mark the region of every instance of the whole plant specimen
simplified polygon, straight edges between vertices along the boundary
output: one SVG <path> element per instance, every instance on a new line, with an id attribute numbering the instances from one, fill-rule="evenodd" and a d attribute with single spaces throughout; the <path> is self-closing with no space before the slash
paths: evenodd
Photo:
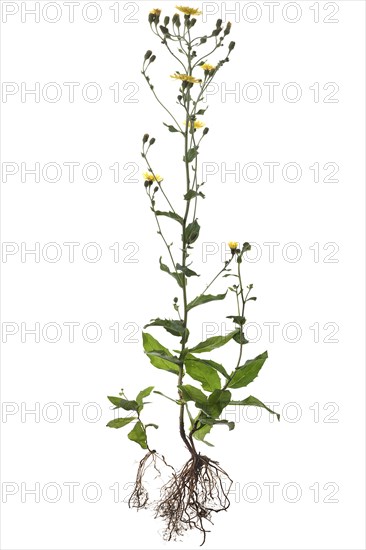
<path id="1" fill-rule="evenodd" d="M 177 11 L 172 18 L 166 16 L 162 20 L 161 9 L 153 9 L 149 14 L 148 19 L 151 29 L 175 60 L 178 70 L 171 77 L 179 88 L 176 101 L 183 116 L 174 115 L 160 99 L 148 73 L 157 56 L 149 49 L 144 56 L 142 74 L 154 96 L 169 118 L 165 125 L 181 144 L 183 156 L 182 172 L 185 182 L 181 210 L 174 208 L 165 190 L 163 177 L 156 172 L 150 159 L 150 150 L 156 140 L 145 133 L 142 140 L 142 156 L 146 164 L 144 184 L 151 211 L 155 218 L 159 235 L 165 245 L 170 265 L 166 265 L 160 256 L 160 269 L 173 278 L 181 294 L 181 299 L 173 298 L 174 318 L 168 319 L 154 318 L 144 327 L 159 327 L 181 340 L 179 350 L 170 351 L 148 332 L 143 332 L 143 347 L 152 365 L 173 375 L 177 393 L 177 398 L 168 397 L 150 386 L 140 392 L 133 401 L 128 399 L 122 389 L 118 397 L 108 397 L 115 408 L 131 412 L 132 416 L 111 420 L 106 426 L 113 428 L 121 428 L 133 422 L 134 426 L 127 436 L 148 452 L 140 462 L 134 489 L 129 500 L 129 505 L 138 509 L 152 507 L 157 517 L 165 520 L 165 539 L 174 540 L 189 529 L 198 529 L 203 535 L 203 544 L 206 538 L 207 522 L 211 522 L 212 513 L 228 509 L 230 503 L 228 497 L 232 480 L 218 463 L 196 449 L 197 441 L 211 445 L 204 439 L 214 426 L 222 424 L 233 430 L 236 423 L 219 418 L 227 405 L 262 407 L 275 414 L 258 399 L 252 396 L 237 399 L 232 396 L 232 390 L 244 388 L 255 379 L 267 358 L 267 352 L 243 362 L 244 345 L 248 343 L 244 333 L 246 303 L 257 298 L 250 296 L 253 285 L 244 286 L 241 270 L 244 255 L 250 248 L 249 243 L 228 242 L 230 257 L 200 294 L 192 299 L 188 299 L 188 281 L 198 275 L 192 268 L 190 257 L 193 246 L 199 238 L 200 228 L 197 217 L 198 205 L 205 197 L 198 179 L 198 157 L 202 141 L 209 131 L 201 118 L 205 113 L 203 102 L 207 88 L 230 57 L 235 45 L 232 40 L 226 48 L 225 42 L 231 31 L 231 24 L 218 19 L 215 28 L 208 33 L 193 37 L 192 30 L 201 12 L 195 7 L 176 6 Z M 151 466 L 160 473 L 159 468 L 168 466 L 165 458 L 150 447 L 148 441 L 148 428 L 159 428 L 156 424 L 142 422 L 141 414 L 147 397 L 153 393 L 166 397 L 176 405 L 180 437 L 191 457 L 177 473 L 170 465 L 173 474 L 162 488 L 159 501 L 150 503 L 144 479 L 147 469 Z M 189 318 L 197 307 L 201 307 L 210 302 L 225 300 L 229 291 L 235 296 L 236 312 L 228 317 L 233 323 L 233 329 L 228 335 L 212 337 L 198 343 L 190 344 Z M 238 347 L 238 357 L 234 369 L 230 372 L 221 364 L 207 358 L 206 354 L 231 342 Z M 176 224 L 180 230 L 181 240 L 175 250 L 163 230 L 163 217 L 167 223 Z M 221 277 L 233 277 L 235 282 L 220 294 L 209 294 L 208 290 Z M 225 56 L 214 63 L 212 55 L 224 46 Z M 201 388 L 186 381 L 186 375 L 199 383 Z M 204 48 L 206 53 L 198 54 L 198 48 Z"/>

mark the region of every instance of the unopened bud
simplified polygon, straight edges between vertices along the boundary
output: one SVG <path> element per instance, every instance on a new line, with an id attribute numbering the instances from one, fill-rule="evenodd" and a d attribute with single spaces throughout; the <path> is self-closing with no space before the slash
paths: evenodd
<path id="1" fill-rule="evenodd" d="M 200 43 L 203 44 L 207 42 L 207 36 L 205 36 L 200 39 Z"/>
<path id="2" fill-rule="evenodd" d="M 178 298 L 176 296 L 173 301 L 175 302 L 173 303 L 177 303 L 178 302 Z"/>
<path id="3" fill-rule="evenodd" d="M 150 59 L 150 63 L 153 63 L 156 59 L 156 55 L 152 55 Z"/>
<path id="4" fill-rule="evenodd" d="M 169 30 L 165 27 L 161 25 L 160 24 L 160 29 L 163 34 L 169 34 Z"/>
<path id="5" fill-rule="evenodd" d="M 231 22 L 228 22 L 224 32 L 224 36 L 226 36 L 230 33 L 232 25 Z"/>
<path id="6" fill-rule="evenodd" d="M 149 144 L 150 142 L 150 146 L 151 146 L 155 143 L 156 139 L 155 138 L 151 138 Z"/>
<path id="7" fill-rule="evenodd" d="M 145 133 L 147 134 L 144 134 L 143 139 L 143 143 L 146 143 L 147 142 L 149 138 L 149 134 Z"/>
<path id="8" fill-rule="evenodd" d="M 166 26 L 168 25 L 170 21 L 170 17 L 168 16 L 167 15 L 164 19 L 164 25 Z"/>
<path id="9" fill-rule="evenodd" d="M 175 25 L 179 28 L 181 25 L 180 17 L 179 14 L 175 13 L 172 19 L 173 26 L 174 25 Z"/>
<path id="10" fill-rule="evenodd" d="M 219 28 L 222 24 L 222 19 L 218 19 L 216 23 L 216 28 Z"/>
<path id="11" fill-rule="evenodd" d="M 209 129 L 207 126 L 205 129 L 204 127 L 203 134 L 203 135 L 207 135 L 209 131 Z"/>
<path id="12" fill-rule="evenodd" d="M 235 43 L 233 40 L 231 43 L 230 41 L 229 47 L 229 51 L 233 50 L 234 49 L 236 44 Z"/>
<path id="13" fill-rule="evenodd" d="M 145 54 L 144 59 L 147 60 L 151 57 L 152 53 L 151 49 L 150 51 L 149 49 Z"/>

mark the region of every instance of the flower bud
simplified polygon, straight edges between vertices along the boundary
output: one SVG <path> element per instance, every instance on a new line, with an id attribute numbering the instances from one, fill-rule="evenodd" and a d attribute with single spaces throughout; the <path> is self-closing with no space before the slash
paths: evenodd
<path id="1" fill-rule="evenodd" d="M 232 25 L 231 22 L 228 22 L 224 32 L 224 36 L 226 36 L 230 33 Z"/>
<path id="2" fill-rule="evenodd" d="M 191 28 L 196 24 L 197 20 L 196 18 L 192 18 L 190 22 L 189 27 Z"/>
<path id="3" fill-rule="evenodd" d="M 209 129 L 207 126 L 205 129 L 204 127 L 203 134 L 203 135 L 207 135 L 209 131 Z"/>
<path id="4" fill-rule="evenodd" d="M 144 134 L 143 139 L 143 143 L 146 143 L 147 142 L 149 138 L 149 134 L 145 133 L 147 134 Z"/>
<path id="5" fill-rule="evenodd" d="M 235 44 L 236 45 L 234 41 L 232 41 L 231 43 L 230 41 L 229 47 L 229 51 L 231 51 L 235 48 Z"/>
<path id="6" fill-rule="evenodd" d="M 161 31 L 164 35 L 169 34 L 169 30 L 165 27 L 166 26 L 160 25 L 160 27 L 159 27 Z"/>
<path id="7" fill-rule="evenodd" d="M 153 63 L 156 59 L 156 55 L 152 55 L 150 59 L 150 63 Z"/>
<path id="8" fill-rule="evenodd" d="M 167 15 L 164 19 L 164 25 L 166 26 L 168 25 L 170 21 L 170 17 L 168 16 Z"/>
<path id="9" fill-rule="evenodd" d="M 175 302 L 173 303 L 177 303 L 178 302 L 178 298 L 176 296 L 173 301 Z"/>
<path id="10" fill-rule="evenodd" d="M 159 187 L 157 185 L 154 189 L 154 193 L 158 192 L 159 191 Z"/>
<path id="11" fill-rule="evenodd" d="M 151 138 L 149 144 L 150 142 L 150 146 L 151 146 L 155 143 L 156 139 L 155 138 Z"/>
<path id="12" fill-rule="evenodd" d="M 200 43 L 203 44 L 207 42 L 207 36 L 205 36 L 200 39 Z"/>
<path id="13" fill-rule="evenodd" d="M 173 15 L 172 21 L 173 25 L 175 25 L 179 28 L 181 25 L 180 17 L 178 13 L 177 13 Z"/>
<path id="14" fill-rule="evenodd" d="M 145 54 L 144 59 L 147 60 L 151 57 L 152 53 L 151 49 L 150 51 L 149 49 Z"/>
<path id="15" fill-rule="evenodd" d="M 144 184 L 145 188 L 148 188 L 150 183 L 149 181 L 145 181 Z"/>
<path id="16" fill-rule="evenodd" d="M 217 28 L 221 27 L 222 21 L 222 19 L 218 19 L 216 23 L 216 28 Z"/>
<path id="17" fill-rule="evenodd" d="M 150 25 L 154 22 L 155 18 L 155 14 L 151 13 L 149 13 L 148 20 L 150 24 Z"/>

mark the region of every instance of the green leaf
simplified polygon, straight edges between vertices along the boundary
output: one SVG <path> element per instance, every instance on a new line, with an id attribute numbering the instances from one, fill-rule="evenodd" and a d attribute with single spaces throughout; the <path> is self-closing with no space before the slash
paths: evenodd
<path id="1" fill-rule="evenodd" d="M 108 427 L 117 429 L 125 426 L 137 418 L 138 417 L 128 417 L 126 418 L 118 418 L 110 421 L 106 426 Z"/>
<path id="2" fill-rule="evenodd" d="M 147 449 L 147 443 L 146 434 L 142 424 L 139 420 L 135 425 L 131 432 L 128 434 L 128 438 L 133 441 L 134 441 L 140 445 L 143 449 Z"/>
<path id="3" fill-rule="evenodd" d="M 154 388 L 154 386 L 150 386 L 143 390 L 139 392 L 139 393 L 136 398 L 136 402 L 137 402 L 140 408 L 141 411 L 143 407 L 143 399 L 151 394 L 151 393 Z"/>
<path id="4" fill-rule="evenodd" d="M 214 361 L 202 358 L 195 357 L 194 355 L 190 354 L 188 354 L 185 359 L 185 362 L 187 358 L 191 361 L 198 362 L 203 365 L 208 367 L 214 369 L 223 375 L 226 379 L 230 379 L 229 375 L 225 369 L 222 365 Z"/>
<path id="5" fill-rule="evenodd" d="M 145 425 L 145 429 L 149 427 L 154 427 L 156 429 L 160 428 L 159 427 L 159 426 L 153 423 L 150 423 Z"/>
<path id="6" fill-rule="evenodd" d="M 192 401 L 200 408 L 207 403 L 207 396 L 199 389 L 191 385 L 182 385 L 178 386 L 182 393 L 182 396 L 185 401 Z"/>
<path id="7" fill-rule="evenodd" d="M 198 345 L 188 351 L 191 353 L 198 353 L 209 352 L 217 348 L 224 346 L 228 342 L 236 335 L 238 331 L 236 330 L 231 332 L 225 336 L 215 336 L 208 339 L 204 341 L 199 343 Z"/>
<path id="8" fill-rule="evenodd" d="M 198 192 L 192 189 L 191 189 L 184 195 L 184 199 L 188 201 L 194 198 L 199 197 L 205 198 L 205 196 L 202 192 Z"/>
<path id="9" fill-rule="evenodd" d="M 170 124 L 163 123 L 165 127 L 166 126 L 169 130 L 171 132 L 180 132 L 180 130 L 178 130 L 172 125 L 168 125 Z"/>
<path id="10" fill-rule="evenodd" d="M 108 396 L 109 401 L 114 405 L 115 405 L 115 408 L 122 408 L 125 410 L 130 411 L 132 410 L 137 411 L 138 409 L 138 404 L 136 401 L 132 400 L 128 400 L 118 397 Z"/>
<path id="11" fill-rule="evenodd" d="M 162 263 L 162 258 L 160 257 L 159 261 L 160 265 L 160 269 L 165 272 L 174 277 L 180 287 L 183 288 L 184 284 L 183 285 L 184 280 L 183 275 L 175 272 L 171 272 L 169 268 L 166 264 Z"/>
<path id="12" fill-rule="evenodd" d="M 190 245 L 197 241 L 198 237 L 199 237 L 200 227 L 198 222 L 197 219 L 196 219 L 186 227 L 185 234 L 185 239 L 188 245 Z"/>
<path id="13" fill-rule="evenodd" d="M 183 161 L 186 162 L 190 163 L 191 162 L 197 157 L 198 153 L 198 147 L 194 147 L 190 149 L 189 149 L 186 156 L 183 157 Z"/>
<path id="14" fill-rule="evenodd" d="M 178 262 L 176 265 L 176 269 L 184 273 L 186 277 L 196 276 L 200 276 L 197 273 L 185 266 L 181 266 Z"/>
<path id="15" fill-rule="evenodd" d="M 269 408 L 262 402 L 256 398 L 252 396 L 250 396 L 245 399 L 240 401 L 232 401 L 228 404 L 232 405 L 249 406 L 253 406 L 260 407 L 265 409 L 272 414 L 276 415 L 276 416 L 279 422 L 280 420 L 280 414 L 277 413 L 273 411 Z"/>
<path id="16" fill-rule="evenodd" d="M 160 326 L 166 329 L 171 335 L 182 337 L 184 333 L 188 330 L 184 328 L 184 323 L 180 320 L 158 319 L 152 319 L 151 322 L 144 326 L 145 329 L 150 326 Z"/>
<path id="17" fill-rule="evenodd" d="M 244 333 L 239 331 L 238 332 L 233 338 L 236 343 L 244 345 L 250 342 L 245 338 L 245 337 Z"/>
<path id="18" fill-rule="evenodd" d="M 155 211 L 156 216 L 163 216 L 168 217 L 178 222 L 182 225 L 183 225 L 183 218 L 177 214 L 173 212 L 159 211 Z"/>
<path id="19" fill-rule="evenodd" d="M 201 417 L 199 419 L 202 424 L 212 426 L 221 424 L 223 425 L 227 425 L 229 429 L 229 431 L 232 431 L 235 427 L 235 422 L 226 420 L 219 420 L 207 417 Z"/>
<path id="20" fill-rule="evenodd" d="M 163 346 L 151 335 L 148 333 L 144 332 L 142 333 L 143 339 L 143 346 L 146 353 L 149 354 L 154 351 L 158 351 L 167 356 L 173 357 L 169 350 Z M 150 360 L 151 364 L 157 368 L 179 375 L 179 367 L 175 364 L 169 360 L 169 361 L 159 356 L 149 355 Z"/>
<path id="21" fill-rule="evenodd" d="M 185 361 L 186 371 L 192 378 L 198 381 L 202 384 L 202 388 L 207 391 L 211 392 L 215 390 L 221 388 L 221 382 L 216 370 L 206 363 L 197 359 L 193 359 L 190 357 L 186 357 Z"/>
<path id="22" fill-rule="evenodd" d="M 198 440 L 202 442 L 211 447 L 215 446 L 213 445 L 204 439 L 207 434 L 211 431 L 212 428 L 213 427 L 207 424 L 207 425 L 202 426 L 202 427 L 193 433 L 193 437 Z"/>
<path id="23" fill-rule="evenodd" d="M 226 318 L 232 319 L 234 323 L 238 324 L 238 325 L 242 326 L 244 325 L 246 321 L 245 317 L 244 317 L 240 315 L 234 315 L 232 316 L 227 316 Z"/>
<path id="24" fill-rule="evenodd" d="M 230 403 L 231 397 L 231 392 L 227 390 L 215 390 L 209 397 L 206 404 L 202 408 L 207 415 L 212 418 L 218 418 L 221 414 L 225 407 Z"/>
<path id="25" fill-rule="evenodd" d="M 200 115 L 204 115 L 206 110 L 207 110 L 207 108 L 205 109 L 201 109 L 195 114 Z"/>
<path id="26" fill-rule="evenodd" d="M 187 311 L 188 311 L 198 306 L 209 302 L 221 300 L 225 299 L 227 292 L 223 294 L 213 295 L 209 295 L 203 294 L 197 297 L 189 303 L 187 307 Z"/>
<path id="27" fill-rule="evenodd" d="M 245 364 L 234 371 L 233 376 L 231 380 L 227 386 L 234 389 L 245 387 L 255 379 L 265 362 L 268 357 L 268 353 L 264 351 L 264 353 L 251 360 L 246 361 Z"/>

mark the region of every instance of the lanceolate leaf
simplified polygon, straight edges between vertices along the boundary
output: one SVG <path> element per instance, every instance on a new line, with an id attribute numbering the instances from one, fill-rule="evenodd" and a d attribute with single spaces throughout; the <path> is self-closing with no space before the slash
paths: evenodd
<path id="1" fill-rule="evenodd" d="M 198 430 L 193 433 L 193 437 L 198 440 L 202 442 L 211 447 L 213 447 L 213 445 L 207 441 L 206 442 L 205 437 L 211 430 L 212 428 L 213 427 L 207 424 L 208 425 L 204 425 Z"/>
<path id="2" fill-rule="evenodd" d="M 134 420 L 136 420 L 137 417 L 129 417 L 125 418 L 118 418 L 110 421 L 106 426 L 112 428 L 118 429 L 127 425 Z"/>
<path id="3" fill-rule="evenodd" d="M 181 224 L 183 224 L 183 218 L 177 214 L 173 212 L 159 211 L 155 211 L 155 214 L 158 216 L 163 216 L 168 217 L 180 223 Z"/>
<path id="4" fill-rule="evenodd" d="M 201 382 L 203 389 L 211 392 L 215 390 L 221 388 L 221 382 L 216 369 L 212 368 L 209 364 L 203 362 L 198 359 L 192 359 L 186 356 L 185 360 L 186 372 L 194 379 Z"/>
<path id="5" fill-rule="evenodd" d="M 143 407 L 143 399 L 146 397 L 150 395 L 154 388 L 155 387 L 151 386 L 143 390 L 139 392 L 139 393 L 136 398 L 136 402 L 137 402 L 140 408 L 141 411 Z"/>
<path id="6" fill-rule="evenodd" d="M 151 352 L 158 351 L 166 357 L 173 357 L 169 350 L 163 346 L 152 336 L 149 333 L 143 332 L 143 345 L 144 349 L 147 354 L 151 354 Z M 179 373 L 179 367 L 170 360 L 166 360 L 166 359 L 160 356 L 153 355 L 149 355 L 150 361 L 154 367 L 171 372 L 178 375 Z"/>
<path id="7" fill-rule="evenodd" d="M 184 327 L 183 321 L 179 320 L 159 319 L 150 320 L 152 321 L 143 327 L 146 328 L 152 326 L 160 326 L 164 328 L 171 334 L 175 336 L 182 337 L 186 330 Z"/>
<path id="8" fill-rule="evenodd" d="M 194 220 L 193 222 L 188 225 L 185 231 L 185 239 L 188 245 L 190 245 L 194 243 L 198 239 L 200 230 L 200 226 L 197 220 Z"/>
<path id="9" fill-rule="evenodd" d="M 182 161 L 190 163 L 191 162 L 197 157 L 198 153 L 198 147 L 194 147 L 190 149 L 189 149 L 186 157 L 184 156 Z"/>
<path id="10" fill-rule="evenodd" d="M 181 390 L 184 401 L 193 401 L 199 409 L 206 405 L 207 401 L 207 396 L 199 389 L 191 385 L 183 385 L 179 386 L 180 391 Z"/>
<path id="11" fill-rule="evenodd" d="M 268 357 L 268 353 L 264 352 L 263 354 L 259 355 L 254 359 L 246 361 L 244 365 L 240 367 L 235 371 L 231 380 L 228 387 L 236 389 L 247 386 L 250 383 L 256 378 L 263 365 Z"/>
<path id="12" fill-rule="evenodd" d="M 265 409 L 272 414 L 276 415 L 277 419 L 280 420 L 280 414 L 277 413 L 273 411 L 269 408 L 262 402 L 256 398 L 252 396 L 249 396 L 249 397 L 243 400 L 239 401 L 230 401 L 229 405 L 231 405 L 254 406 L 263 408 Z"/>
<path id="13" fill-rule="evenodd" d="M 200 305 L 210 302 L 225 299 L 227 292 L 223 294 L 213 295 L 209 295 L 203 294 L 197 297 L 188 304 L 187 309 L 188 311 Z"/>
<path id="14" fill-rule="evenodd" d="M 199 276 L 197 273 L 185 266 L 181 266 L 178 262 L 176 265 L 176 269 L 179 271 L 183 272 L 187 277 L 195 276 Z"/>
<path id="15" fill-rule="evenodd" d="M 192 189 L 191 189 L 184 195 L 184 199 L 186 200 L 190 200 L 197 197 L 205 198 L 205 195 L 201 192 L 200 191 L 198 192 Z"/>
<path id="16" fill-rule="evenodd" d="M 184 280 L 183 275 L 175 272 L 171 272 L 168 266 L 162 262 L 162 258 L 160 258 L 159 261 L 160 265 L 160 269 L 165 272 L 174 277 L 180 287 L 183 288 L 183 284 Z"/>
<path id="17" fill-rule="evenodd" d="M 169 130 L 169 131 L 174 133 L 175 132 L 181 132 L 172 125 L 168 125 L 170 124 L 163 123 L 165 127 L 166 126 Z"/>
<path id="18" fill-rule="evenodd" d="M 138 409 L 138 405 L 137 401 L 133 400 L 128 400 L 118 397 L 108 396 L 109 401 L 114 405 L 115 405 L 115 408 L 122 408 L 125 410 L 130 411 L 132 410 L 137 411 Z"/>
<path id="19" fill-rule="evenodd" d="M 208 367 L 213 369 L 217 371 L 223 375 L 226 379 L 229 379 L 229 375 L 225 369 L 222 365 L 214 361 L 202 358 L 195 357 L 194 355 L 190 354 L 188 354 L 185 359 L 185 363 L 188 359 L 191 363 L 193 362 L 197 363 L 199 365 L 203 365 L 204 367 Z"/>
<path id="20" fill-rule="evenodd" d="M 146 434 L 142 424 L 139 420 L 135 425 L 131 432 L 128 434 L 128 438 L 133 441 L 134 441 L 140 445 L 143 449 L 147 449 L 147 443 Z"/>
<path id="21" fill-rule="evenodd" d="M 206 414 L 210 417 L 214 418 L 218 418 L 221 414 L 225 407 L 230 403 L 231 397 L 231 392 L 227 390 L 215 390 L 209 397 L 206 404 L 202 408 Z"/>
<path id="22" fill-rule="evenodd" d="M 198 353 L 209 352 L 215 349 L 223 346 L 233 338 L 238 332 L 237 330 L 231 332 L 225 336 L 215 336 L 208 339 L 200 343 L 196 346 L 194 348 L 190 349 L 190 353 Z"/>
<path id="23" fill-rule="evenodd" d="M 228 426 L 230 432 L 231 431 L 235 428 L 235 422 L 226 420 L 219 420 L 207 417 L 200 417 L 200 422 L 203 424 L 212 426 L 222 424 L 220 425 L 224 425 Z"/>

